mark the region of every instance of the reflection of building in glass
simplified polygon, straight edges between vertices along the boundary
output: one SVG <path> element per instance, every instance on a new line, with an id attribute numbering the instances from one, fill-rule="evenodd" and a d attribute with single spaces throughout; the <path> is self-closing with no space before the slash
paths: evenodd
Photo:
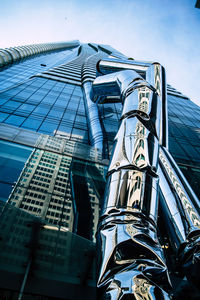
<path id="1" fill-rule="evenodd" d="M 8 203 L 13 205 L 41 218 L 46 221 L 52 224 L 61 226 L 72 232 L 80 232 L 78 227 L 82 226 L 77 224 L 83 211 L 83 207 L 79 212 L 80 201 L 83 201 L 85 207 L 86 199 L 88 197 L 88 205 L 85 217 L 90 220 L 90 226 L 87 228 L 88 232 L 82 235 L 90 238 L 89 231 L 92 235 L 91 237 L 95 242 L 95 236 L 99 214 L 100 196 L 99 192 L 95 187 L 95 176 L 99 176 L 100 181 L 103 177 L 104 167 L 97 164 L 86 162 L 73 158 L 72 153 L 71 156 L 65 154 L 63 155 L 54 152 L 54 151 L 66 153 L 70 153 L 73 148 L 65 139 L 54 138 L 49 136 L 41 135 L 37 142 L 37 146 L 48 149 L 48 151 L 40 149 L 33 150 L 27 161 L 9 197 Z M 86 190 L 82 200 L 80 195 Z M 74 178 L 79 176 L 79 182 Z M 82 192 L 77 196 L 77 190 Z M 99 174 L 95 174 L 98 170 Z"/>
<path id="2" fill-rule="evenodd" d="M 9 199 L 9 202 L 18 207 L 30 212 L 35 215 L 39 216 L 53 224 L 64 226 L 72 230 L 73 218 L 73 211 L 71 198 L 70 185 L 68 178 L 69 168 L 71 158 L 63 157 L 61 155 L 37 149 L 30 156 L 21 174 Z"/>
<path id="3" fill-rule="evenodd" d="M 1 80 L 0 95 L 0 196 L 2 208 L 0 223 L 1 228 L 0 250 L 0 267 L 4 279 L 0 285 L 3 298 L 8 293 L 7 299 L 13 295 L 18 297 L 32 252 L 35 253 L 34 261 L 31 265 L 23 293 L 38 295 L 47 299 L 81 299 L 81 291 L 77 297 L 74 290 L 85 290 L 84 299 L 95 299 L 94 278 L 90 259 L 94 254 L 94 242 L 105 185 L 107 169 L 122 112 L 122 105 L 117 95 L 111 96 L 102 104 L 94 104 L 91 100 L 87 88 L 96 76 L 96 63 L 101 59 L 109 56 L 113 59 L 131 61 L 125 56 L 109 46 L 93 44 L 81 44 L 76 41 L 51 48 L 45 46 L 25 46 L 0 51 Z M 169 149 L 194 191 L 199 197 L 200 169 L 199 108 L 185 96 L 168 85 L 167 90 L 168 95 Z M 123 157 L 125 163 L 146 170 L 154 163 L 152 153 L 147 151 L 149 145 L 155 142 L 149 131 L 139 120 L 134 123 L 134 135 L 132 131 L 133 122 L 128 119 L 120 128 L 125 141 L 123 148 L 127 150 Z M 137 212 L 144 186 L 145 174 L 131 169 L 129 173 L 130 179 L 124 186 L 128 191 L 128 206 Z M 139 86 L 136 108 L 144 117 L 148 114 L 153 92 L 147 87 Z M 185 191 L 176 181 L 176 177 L 166 165 L 171 180 L 188 213 L 193 217 L 194 224 L 198 226 L 196 217 L 188 203 Z M 167 258 L 174 267 L 175 261 L 161 220 L 159 225 L 161 231 L 160 238 L 162 246 L 167 249 Z M 155 88 L 161 93 L 159 69 L 155 65 Z M 146 298 L 146 291 L 151 288 L 142 280 L 136 284 L 138 290 L 143 289 Z M 67 284 L 62 286 L 62 292 L 52 292 L 51 286 L 60 286 L 61 282 Z M 32 228 L 35 223 L 40 224 L 35 232 Z M 12 280 L 6 285 L 6 279 L 10 276 Z M 14 274 L 17 274 L 17 284 L 14 283 Z M 38 283 L 42 277 L 43 289 Z M 34 232 L 36 243 L 31 242 Z M 101 150 L 95 147 L 102 142 Z M 35 273 L 39 279 L 34 282 Z M 126 197 L 118 200 L 127 201 Z M 77 270 L 81 264 L 80 274 Z M 176 270 L 172 268 L 173 276 Z"/>

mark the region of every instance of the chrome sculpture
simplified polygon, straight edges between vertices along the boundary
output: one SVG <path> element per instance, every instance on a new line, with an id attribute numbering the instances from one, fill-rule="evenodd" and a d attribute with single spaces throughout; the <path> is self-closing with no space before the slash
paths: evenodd
<path id="1" fill-rule="evenodd" d="M 111 58 L 98 62 L 97 67 L 98 72 L 103 75 L 94 79 L 91 99 L 96 102 L 105 103 L 108 95 L 119 96 L 123 104 L 123 108 L 120 127 L 116 136 L 114 148 L 108 171 L 108 176 L 103 209 L 99 224 L 99 245 L 100 257 L 99 261 L 100 269 L 98 285 L 104 299 L 122 299 L 128 296 L 132 299 L 168 299 L 168 291 L 170 283 L 162 249 L 158 241 L 156 232 L 158 208 L 158 198 L 159 192 L 166 219 L 170 224 L 169 232 L 175 252 L 188 279 L 198 285 L 199 280 L 196 276 L 198 272 L 200 251 L 200 222 L 198 201 L 178 167 L 168 152 L 168 124 L 165 76 L 164 68 L 158 63 L 145 63 Z"/>
<path id="2" fill-rule="evenodd" d="M 102 96 L 113 95 L 120 92 L 123 108 L 120 127 L 115 139 L 114 151 L 108 171 L 108 177 L 103 210 L 99 225 L 99 235 L 101 247 L 101 264 L 98 287 L 102 287 L 105 299 L 120 299 L 124 297 L 134 295 L 135 299 L 139 297 L 154 298 L 167 299 L 168 295 L 166 291 L 170 286 L 168 274 L 161 246 L 158 241 L 156 230 L 158 205 L 158 178 L 157 173 L 159 146 L 161 101 L 154 87 L 145 80 L 132 69 L 98 77 L 93 83 L 93 94 Z"/>

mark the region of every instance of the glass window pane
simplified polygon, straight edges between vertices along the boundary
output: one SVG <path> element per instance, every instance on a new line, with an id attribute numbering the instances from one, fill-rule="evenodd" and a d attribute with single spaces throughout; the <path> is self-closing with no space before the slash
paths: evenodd
<path id="1" fill-rule="evenodd" d="M 10 115 L 5 113 L 0 113 L 0 120 L 1 122 L 5 120 L 7 117 L 8 116 Z"/>
<path id="2" fill-rule="evenodd" d="M 7 103 L 3 105 L 3 107 L 16 109 L 17 108 L 21 105 L 21 103 L 14 101 L 9 100 L 8 102 L 7 100 Z"/>
<path id="3" fill-rule="evenodd" d="M 33 112 L 34 115 L 34 113 L 37 114 L 46 115 L 48 112 L 50 108 L 48 107 L 39 106 L 37 107 L 36 108 Z"/>
<path id="4" fill-rule="evenodd" d="M 22 127 L 30 129 L 34 129 L 37 130 L 41 124 L 42 122 L 42 120 L 40 120 L 32 118 L 28 118 L 23 124 Z"/>
<path id="5" fill-rule="evenodd" d="M 57 125 L 49 122 L 43 122 L 43 123 L 39 129 L 40 132 L 51 133 L 52 133 L 57 129 Z"/>
<path id="6" fill-rule="evenodd" d="M 19 109 L 22 110 L 24 110 L 28 112 L 30 112 L 36 107 L 33 105 L 28 104 L 25 104 L 21 105 Z"/>
<path id="7" fill-rule="evenodd" d="M 7 142 L 3 141 L 0 141 L 0 189 L 1 199 L 6 201 L 12 189 L 13 184 L 16 182 L 32 150 L 31 148 L 24 146 Z"/>
<path id="8" fill-rule="evenodd" d="M 65 112 L 63 116 L 63 120 L 70 121 L 74 121 L 75 115 L 76 114 L 72 111 L 69 112 L 68 110 L 67 112 Z"/>
<path id="9" fill-rule="evenodd" d="M 48 117 L 52 117 L 61 118 L 63 114 L 63 112 L 64 111 L 60 110 L 53 109 L 49 112 Z"/>
<path id="10" fill-rule="evenodd" d="M 14 115 L 10 115 L 12 116 L 9 116 L 7 120 L 6 119 L 5 123 L 10 124 L 17 125 L 15 126 L 20 126 L 25 119 L 25 117 L 18 116 Z"/>

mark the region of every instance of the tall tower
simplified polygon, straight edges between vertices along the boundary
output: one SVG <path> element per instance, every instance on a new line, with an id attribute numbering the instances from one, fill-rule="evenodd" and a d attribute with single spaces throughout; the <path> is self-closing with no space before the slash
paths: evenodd
<path id="1" fill-rule="evenodd" d="M 0 49 L 0 121 L 0 185 L 1 217 L 0 224 L 2 239 L 0 243 L 1 252 L 0 263 L 4 278 L 0 287 L 4 296 L 42 295 L 46 299 L 75 299 L 75 297 L 91 299 L 95 298 L 94 253 L 98 221 L 106 183 L 108 166 L 112 156 L 113 144 L 120 122 L 122 111 L 121 96 L 117 93 L 109 93 L 97 103 L 92 92 L 96 73 L 100 72 L 98 61 L 109 59 L 123 63 L 118 70 L 124 70 L 133 60 L 107 45 L 90 44 L 82 44 L 78 41 L 71 42 L 33 45 L 4 49 Z M 169 151 L 188 181 L 198 198 L 200 198 L 199 186 L 200 180 L 200 159 L 199 124 L 200 108 L 187 97 L 167 84 L 168 121 L 169 135 Z M 176 258 L 168 237 L 165 233 L 165 227 L 160 216 L 158 223 L 160 230 L 158 234 L 160 243 L 165 252 L 169 263 L 174 263 Z M 145 108 L 146 90 L 141 88 L 139 92 L 141 110 Z M 47 288 L 51 283 L 61 287 L 62 293 Z M 139 139 L 137 145 L 141 161 L 142 157 L 142 143 Z M 75 261 L 80 254 L 81 275 L 77 270 L 78 266 Z M 7 278 L 13 278 L 16 272 L 18 282 L 14 285 L 14 279 L 8 284 Z M 177 268 L 170 268 L 170 272 L 175 276 Z M 38 278 L 42 280 L 43 287 L 36 284 Z M 181 278 L 172 279 L 181 286 Z M 139 77 L 144 73 L 135 67 Z M 23 249 L 25 260 L 19 260 Z M 138 194 L 139 181 L 135 187 Z M 27 242 L 20 240 L 20 234 Z M 163 214 L 159 207 L 159 216 Z M 194 288 L 192 282 L 187 285 Z M 114 73 L 114 68 L 108 73 Z M 138 132 L 142 126 L 138 125 Z M 65 292 L 69 291 L 67 298 Z"/>

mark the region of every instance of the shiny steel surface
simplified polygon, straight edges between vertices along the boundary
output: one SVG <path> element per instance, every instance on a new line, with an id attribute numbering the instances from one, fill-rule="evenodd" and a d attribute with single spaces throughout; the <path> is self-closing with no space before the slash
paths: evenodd
<path id="1" fill-rule="evenodd" d="M 173 226 L 174 232 L 170 232 L 170 238 L 175 235 L 174 240 L 172 240 L 172 244 L 176 245 L 175 244 L 177 240 L 178 240 L 176 253 L 180 263 L 181 267 L 187 278 L 193 282 L 199 288 L 200 280 L 200 216 L 198 212 L 195 208 L 188 194 L 181 181 L 180 176 L 181 172 L 176 164 L 176 167 L 171 161 L 170 156 L 166 157 L 167 150 L 160 149 L 159 158 L 161 169 L 163 170 L 163 174 L 159 173 L 160 179 L 160 187 L 163 193 L 164 197 L 160 197 L 165 207 L 165 212 L 168 216 L 168 222 Z M 171 189 L 171 194 L 169 194 L 165 191 Z"/>
<path id="2" fill-rule="evenodd" d="M 126 90 L 126 89 L 132 81 L 137 79 L 141 81 L 145 82 L 140 75 L 136 72 L 132 70 L 127 70 L 125 71 L 117 72 L 98 77 L 94 80 L 93 85 L 93 95 L 103 96 L 112 95 L 122 95 Z M 99 98 L 93 98 L 93 101 L 95 101 L 99 102 Z"/>
<path id="3" fill-rule="evenodd" d="M 166 80 L 165 69 L 159 63 L 135 61 L 133 60 L 123 60 L 108 58 L 109 59 L 104 59 L 98 62 L 97 69 L 100 74 L 106 74 L 111 73 L 122 70 L 131 70 L 139 72 L 147 81 L 150 85 L 154 87 L 161 100 L 162 104 L 161 116 L 160 129 L 161 129 L 160 136 L 160 144 L 164 147 L 168 148 L 168 117 L 166 89 Z M 120 73 L 122 72 L 117 72 Z"/>
<path id="4" fill-rule="evenodd" d="M 172 187 L 178 198 L 179 204 L 180 209 L 184 212 L 184 216 L 187 221 L 188 228 L 187 233 L 187 234 L 191 234 L 192 232 L 196 231 L 200 234 L 200 218 L 198 213 L 191 201 L 179 178 L 178 174 L 176 172 L 173 168 L 169 160 L 162 149 L 160 149 L 159 157 L 161 165 L 163 166 L 165 171 L 165 175 L 167 176 L 169 182 Z"/>
<path id="5" fill-rule="evenodd" d="M 121 299 L 128 296 L 134 299 L 144 299 L 144 296 L 153 300 L 158 294 L 161 300 L 169 297 L 163 289 L 168 288 L 170 284 L 162 250 L 157 238 L 156 228 L 158 207 L 158 179 L 157 172 L 159 144 L 160 114 L 160 100 L 155 88 L 134 71 L 130 70 L 105 75 L 93 80 L 93 100 L 96 96 L 121 95 L 123 108 L 120 127 L 115 139 L 115 144 L 112 157 L 108 171 L 108 176 L 103 209 L 99 224 L 99 231 L 100 267 L 98 286 L 102 291 L 103 299 Z M 101 97 L 95 100 L 101 102 Z"/>
<path id="6" fill-rule="evenodd" d="M 103 208 L 102 213 L 107 216 L 118 214 L 123 211 L 123 214 L 128 213 L 134 213 L 138 214 L 142 213 L 147 219 L 154 224 L 157 220 L 157 210 L 158 178 L 150 175 L 147 171 L 129 170 L 122 169 L 118 172 L 115 172 L 110 175 L 108 179 L 107 184 Z M 115 208 L 115 210 L 112 209 Z"/>
<path id="7" fill-rule="evenodd" d="M 109 58 L 99 62 L 97 67 L 99 74 L 107 74 L 97 78 L 93 84 L 93 101 L 101 103 L 106 102 L 107 95 L 120 96 L 123 107 L 120 126 L 115 139 L 114 148 L 108 171 L 108 177 L 102 214 L 99 224 L 99 238 L 101 250 L 100 274 L 98 284 L 103 290 L 106 299 L 121 299 L 126 295 L 132 295 L 137 299 L 143 299 L 138 279 L 142 279 L 140 284 L 147 291 L 146 298 L 155 299 L 154 288 L 159 286 L 161 298 L 168 297 L 162 289 L 169 284 L 167 272 L 161 248 L 158 242 L 156 234 L 156 228 L 158 208 L 158 194 L 159 192 L 162 209 L 167 221 L 171 225 L 167 228 L 171 244 L 187 277 L 197 285 L 199 284 L 198 270 L 200 266 L 200 220 L 199 215 L 200 207 L 197 199 L 183 175 L 168 151 L 168 122 L 165 69 L 158 63 L 144 63 L 119 59 Z M 160 178 L 159 189 L 158 186 L 158 174 Z M 139 252 L 142 256 L 142 263 L 140 259 Z M 159 168 L 158 165 L 158 152 L 159 154 Z M 146 276 L 145 269 L 147 273 L 150 277 Z M 154 283 L 150 282 L 153 277 Z M 163 147 L 160 150 L 159 144 Z"/>
<path id="8" fill-rule="evenodd" d="M 189 197 L 192 203 L 195 207 L 195 208 L 198 212 L 198 215 L 200 215 L 200 204 L 199 200 L 193 191 L 191 187 L 187 181 L 185 177 L 178 166 L 173 158 L 169 152 L 166 148 L 162 148 L 163 152 L 164 155 L 165 153 L 165 157 L 169 160 L 172 167 L 176 173 L 180 181 Z"/>
<path id="9" fill-rule="evenodd" d="M 98 105 L 91 100 L 92 83 L 96 76 L 96 64 L 99 59 L 103 56 L 105 56 L 105 54 L 101 54 L 97 52 L 97 53 L 88 57 L 82 67 L 82 75 L 81 75 L 84 98 L 85 106 L 87 113 L 88 124 L 89 130 L 90 141 L 91 145 L 103 151 L 103 134 L 99 116 Z"/>
<path id="10" fill-rule="evenodd" d="M 176 196 L 173 192 L 172 188 L 169 184 L 166 178 L 162 169 L 159 164 L 158 170 L 159 180 L 159 188 L 162 195 L 160 195 L 160 204 L 165 215 L 168 223 L 170 222 L 173 226 L 167 226 L 169 236 L 171 243 L 173 246 L 176 253 L 176 255 L 180 246 L 180 245 L 186 241 L 186 236 L 187 234 L 184 220 L 182 218 L 182 211 L 180 212 L 179 208 L 178 208 Z"/>
<path id="11" fill-rule="evenodd" d="M 105 75 L 105 74 L 112 73 L 117 71 L 128 70 L 135 70 L 138 72 L 144 73 L 151 64 L 151 62 L 143 62 L 132 60 L 118 59 L 110 58 L 106 58 L 108 59 L 104 59 L 98 62 L 97 66 L 97 70 L 100 74 Z"/>
<path id="12" fill-rule="evenodd" d="M 153 63 L 148 68 L 146 72 L 146 79 L 156 90 L 156 91 L 160 98 L 162 103 L 161 115 L 160 116 L 161 120 L 160 125 L 160 139 L 159 141 L 162 146 L 168 149 L 168 115 L 167 102 L 166 81 L 165 68 L 158 63 Z"/>
<path id="13" fill-rule="evenodd" d="M 164 261 L 162 249 L 158 242 L 155 228 L 147 218 L 139 213 L 128 212 L 120 209 L 116 213 L 113 208 L 113 213 L 110 213 L 109 217 L 102 222 L 99 229 L 99 236 L 101 247 L 100 261 L 101 265 L 98 283 L 98 287 L 103 289 L 105 293 L 102 299 L 124 299 L 123 297 L 128 296 L 132 299 L 169 299 L 166 293 L 160 286 L 167 288 L 167 270 Z"/>
<path id="14" fill-rule="evenodd" d="M 92 145 L 96 148 L 101 149 L 103 149 L 103 135 L 99 117 L 99 114 L 97 104 L 92 101 L 90 97 L 91 88 L 92 86 L 92 82 L 88 81 L 83 83 L 84 94 L 84 98 L 86 106 L 87 114 L 89 121 L 88 123 L 89 127 L 90 140 Z"/>
<path id="15" fill-rule="evenodd" d="M 135 116 L 136 117 L 129 117 L 122 120 L 120 127 L 117 134 L 115 138 L 115 150 L 112 157 L 108 171 L 110 173 L 122 169 L 133 169 L 144 170 L 149 169 L 149 172 L 155 173 L 157 167 L 158 161 L 158 141 L 153 133 L 147 129 L 139 119 Z"/>

